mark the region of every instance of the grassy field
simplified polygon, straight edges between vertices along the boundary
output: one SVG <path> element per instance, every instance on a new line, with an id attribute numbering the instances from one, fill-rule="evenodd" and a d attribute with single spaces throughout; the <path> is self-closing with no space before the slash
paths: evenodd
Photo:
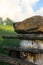
<path id="1" fill-rule="evenodd" d="M 17 34 L 14 32 L 13 26 L 4 25 L 6 26 L 2 25 L 0 25 L 0 35 L 11 34 L 15 34 L 13 33 Z"/>
<path id="2" fill-rule="evenodd" d="M 8 31 L 13 31 L 13 26 L 4 25 L 0 25 L 0 29 Z"/>
<path id="3" fill-rule="evenodd" d="M 2 38 L 2 35 L 13 35 L 16 34 L 16 32 L 14 32 L 13 26 L 8 26 L 8 25 L 5 25 L 5 26 L 4 25 L 0 25 L 0 53 L 2 53 L 8 55 L 9 54 L 9 50 L 3 49 L 3 45 L 7 45 L 7 46 L 19 46 L 19 40 L 18 39 L 4 39 Z M 2 64 L 0 63 L 0 65 L 6 65 L 6 64 Z M 7 65 L 8 65 L 8 64 Z"/>

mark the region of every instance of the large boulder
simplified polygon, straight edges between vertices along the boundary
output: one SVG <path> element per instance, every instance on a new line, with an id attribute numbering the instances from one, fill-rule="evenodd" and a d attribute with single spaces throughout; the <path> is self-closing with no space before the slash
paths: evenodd
<path id="1" fill-rule="evenodd" d="M 16 22 L 12 25 L 14 26 L 14 30 L 18 33 L 25 33 L 38 32 L 43 32 L 43 16 L 34 16 L 29 18 L 28 18 L 23 21 L 19 22 Z"/>

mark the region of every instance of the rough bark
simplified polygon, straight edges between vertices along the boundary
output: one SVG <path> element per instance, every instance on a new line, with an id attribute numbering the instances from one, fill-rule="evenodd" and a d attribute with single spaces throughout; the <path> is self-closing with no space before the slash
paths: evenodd
<path id="1" fill-rule="evenodd" d="M 1 54 L 0 55 L 0 62 L 4 62 L 14 65 L 20 65 L 18 64 L 23 65 L 37 65 L 30 62 L 19 59 L 15 58 L 12 58 L 8 56 Z"/>
<path id="2" fill-rule="evenodd" d="M 43 16 L 33 16 L 33 17 L 25 19 L 24 21 L 14 23 L 13 26 L 14 26 L 14 30 L 18 33 L 26 33 L 33 32 L 37 32 L 38 31 L 43 32 Z"/>

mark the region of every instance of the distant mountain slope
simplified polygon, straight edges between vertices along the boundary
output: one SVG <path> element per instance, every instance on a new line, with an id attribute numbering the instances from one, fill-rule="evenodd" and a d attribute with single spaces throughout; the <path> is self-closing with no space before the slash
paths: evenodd
<path id="1" fill-rule="evenodd" d="M 23 21 L 15 23 L 14 24 L 15 31 L 19 33 L 21 29 L 22 33 L 23 33 L 24 30 L 24 33 L 27 32 L 32 32 L 33 30 L 33 32 L 37 31 L 35 32 L 39 31 L 43 32 L 43 16 L 35 16 L 28 18 Z"/>

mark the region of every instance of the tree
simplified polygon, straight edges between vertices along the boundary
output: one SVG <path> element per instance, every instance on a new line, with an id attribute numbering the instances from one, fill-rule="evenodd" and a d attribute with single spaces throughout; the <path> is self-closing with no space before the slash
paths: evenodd
<path id="1" fill-rule="evenodd" d="M 6 24 L 7 25 L 12 25 L 13 23 L 13 22 L 10 18 L 6 18 L 6 20 L 4 21 Z"/>
<path id="2" fill-rule="evenodd" d="M 0 24 L 3 24 L 3 20 L 4 19 L 0 18 Z"/>

